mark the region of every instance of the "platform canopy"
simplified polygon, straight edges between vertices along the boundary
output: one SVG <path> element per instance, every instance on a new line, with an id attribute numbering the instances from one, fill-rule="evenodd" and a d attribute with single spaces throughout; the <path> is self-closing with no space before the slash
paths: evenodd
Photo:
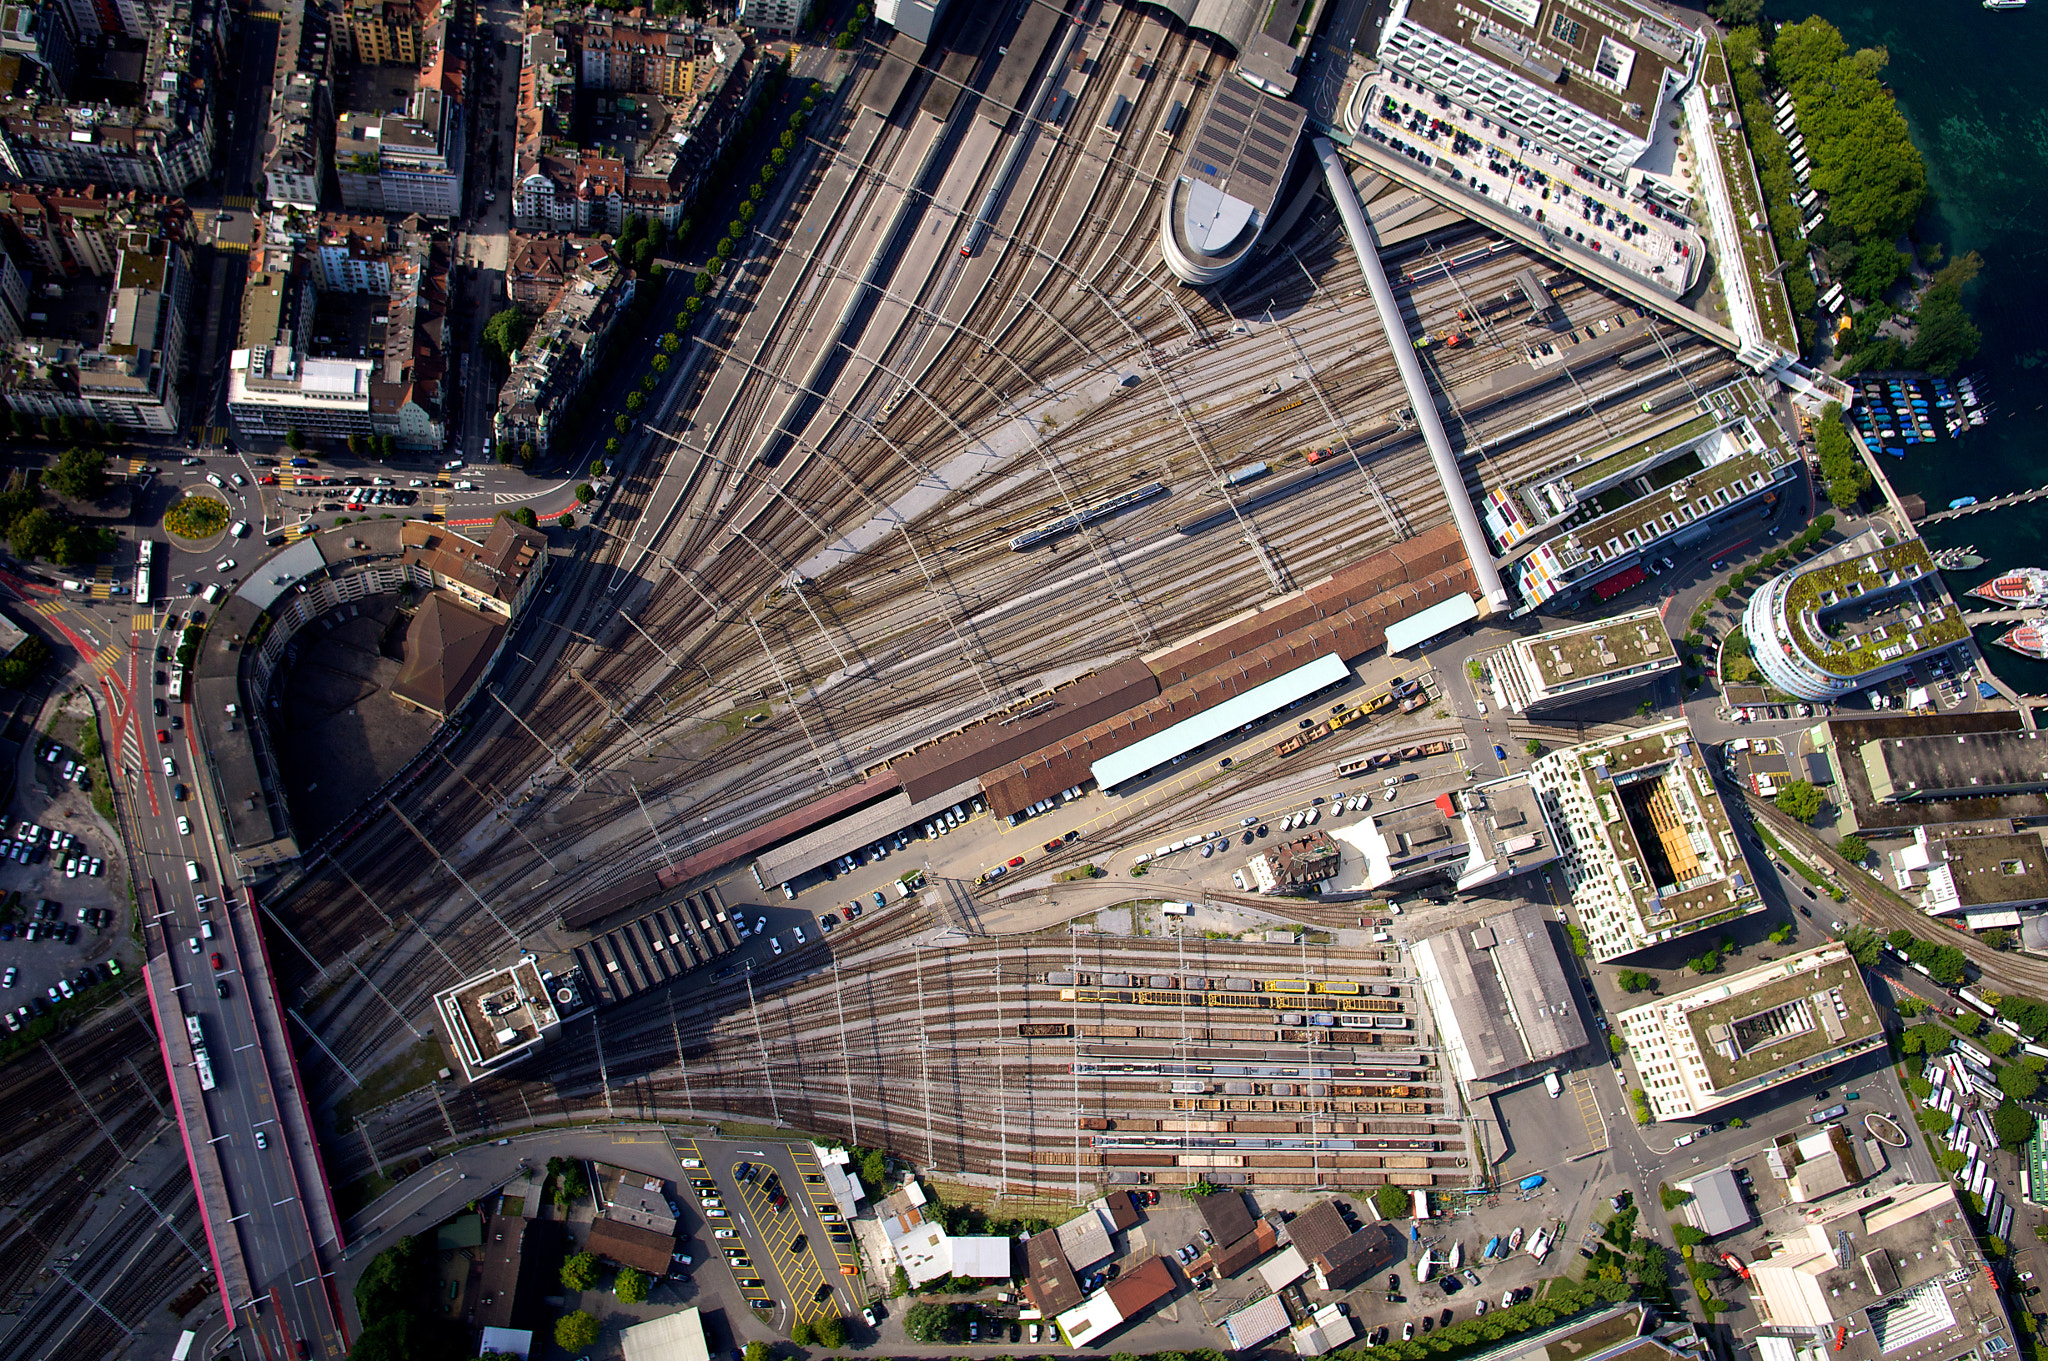
<path id="1" fill-rule="evenodd" d="M 1390 626 L 1386 632 L 1386 652 L 1391 655 L 1403 652 L 1420 645 L 1462 624 L 1479 618 L 1476 599 L 1470 593 L 1462 593 L 1429 607 Z"/>
<path id="2" fill-rule="evenodd" d="M 1093 763 L 1090 771 L 1100 788 L 1109 789 L 1155 769 L 1245 725 L 1264 718 L 1305 697 L 1345 680 L 1351 674 L 1343 660 L 1332 653 L 1326 655 L 1244 692 Z"/>

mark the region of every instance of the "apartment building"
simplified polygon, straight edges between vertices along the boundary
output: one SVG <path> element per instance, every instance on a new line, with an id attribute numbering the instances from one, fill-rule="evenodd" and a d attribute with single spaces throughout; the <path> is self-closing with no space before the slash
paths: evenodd
<path id="1" fill-rule="evenodd" d="M 634 294 L 635 281 L 607 255 L 596 261 L 580 261 L 574 275 L 529 335 L 516 364 L 500 390 L 493 430 L 499 448 L 511 451 L 530 441 L 543 458 L 549 451 L 561 413 L 585 385 L 601 359 L 613 329 Z"/>

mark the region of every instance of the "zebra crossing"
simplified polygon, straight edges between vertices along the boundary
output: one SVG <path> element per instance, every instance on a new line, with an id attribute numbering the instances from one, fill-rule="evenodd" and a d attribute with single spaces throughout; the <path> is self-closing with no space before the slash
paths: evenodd
<path id="1" fill-rule="evenodd" d="M 715 888 L 693 893 L 593 938 L 571 951 L 602 1005 L 623 1001 L 638 993 L 672 981 L 737 947 L 746 937 L 746 928 L 738 916 L 727 912 Z"/>

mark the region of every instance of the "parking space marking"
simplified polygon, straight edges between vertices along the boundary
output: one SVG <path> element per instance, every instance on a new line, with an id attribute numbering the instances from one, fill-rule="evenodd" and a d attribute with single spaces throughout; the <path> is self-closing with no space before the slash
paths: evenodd
<path id="1" fill-rule="evenodd" d="M 791 1246 L 798 1237 L 805 1236 L 801 1218 L 787 1210 L 778 1212 L 758 1180 L 741 1184 L 740 1194 L 748 1209 L 755 1215 L 758 1236 L 768 1251 L 769 1265 L 782 1284 L 795 1321 L 815 1321 L 837 1313 L 815 1297 L 825 1278 L 808 1241 L 803 1254 L 792 1253 Z M 764 1167 L 782 1176 L 772 1163 L 763 1163 Z M 790 1188 L 783 1186 L 786 1201 Z"/>
<path id="2" fill-rule="evenodd" d="M 851 1235 L 851 1228 L 842 1221 L 825 1221 L 824 1212 L 839 1213 L 839 1207 L 825 1187 L 805 1182 L 803 1188 L 814 1214 L 824 1226 L 825 1242 L 830 1245 L 841 1276 L 848 1284 L 857 1301 L 865 1294 L 854 1286 L 859 1280 L 860 1259 Z M 800 1177 L 822 1176 L 822 1169 L 813 1155 L 803 1146 L 792 1146 L 792 1158 Z M 847 1240 L 842 1242 L 832 1236 L 834 1226 L 847 1228 Z"/>
<path id="3" fill-rule="evenodd" d="M 1610 1144 L 1603 1112 L 1600 1107 L 1599 1098 L 1589 1077 L 1583 1073 L 1576 1073 L 1571 1077 L 1570 1082 L 1593 1152 L 1604 1152 Z"/>

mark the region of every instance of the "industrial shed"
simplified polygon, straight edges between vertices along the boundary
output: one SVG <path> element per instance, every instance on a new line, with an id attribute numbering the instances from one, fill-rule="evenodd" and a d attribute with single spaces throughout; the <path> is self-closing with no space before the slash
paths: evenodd
<path id="1" fill-rule="evenodd" d="M 1451 1066 L 1463 1081 L 1482 1080 L 1570 1053 L 1588 1043 L 1588 1034 L 1542 910 L 1526 904 L 1468 926 L 1419 941 L 1412 955 Z"/>

